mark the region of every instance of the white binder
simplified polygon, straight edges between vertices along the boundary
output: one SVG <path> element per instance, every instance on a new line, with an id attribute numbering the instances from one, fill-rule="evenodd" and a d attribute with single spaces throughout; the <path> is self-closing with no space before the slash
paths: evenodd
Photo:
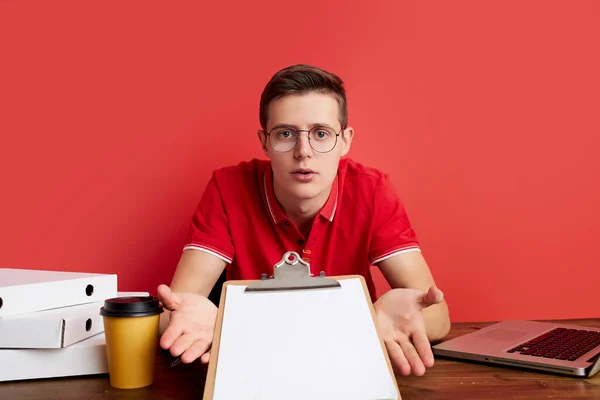
<path id="1" fill-rule="evenodd" d="M 117 297 L 117 274 L 102 274 L 71 272 L 2 268 L 0 272 L 0 317 L 4 317 L 63 307 L 102 301 L 108 298 Z"/>
<path id="2" fill-rule="evenodd" d="M 103 332 L 94 336 L 65 348 L 57 349 L 0 349 L 0 382 L 30 379 L 63 377 L 68 376 L 77 376 L 108 373 L 108 366 L 105 346 L 105 337 Z"/>
<path id="3" fill-rule="evenodd" d="M 104 305 L 104 301 L 66 307 L 7 317 L 0 318 L 0 349 L 12 348 L 27 349 L 59 348 L 66 347 L 104 331 L 103 319 L 100 313 L 100 308 Z M 148 292 L 119 292 L 117 297 L 141 296 L 148 296 Z"/>

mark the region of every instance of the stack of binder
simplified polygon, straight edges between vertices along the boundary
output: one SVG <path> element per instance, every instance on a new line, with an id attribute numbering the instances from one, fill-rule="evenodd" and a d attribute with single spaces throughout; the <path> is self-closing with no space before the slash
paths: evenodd
<path id="1" fill-rule="evenodd" d="M 108 373 L 103 322 L 99 312 L 106 298 L 129 295 L 147 295 L 147 293 L 117 293 L 117 275 L 55 271 L 49 271 L 0 268 L 0 382 L 19 380 Z"/>

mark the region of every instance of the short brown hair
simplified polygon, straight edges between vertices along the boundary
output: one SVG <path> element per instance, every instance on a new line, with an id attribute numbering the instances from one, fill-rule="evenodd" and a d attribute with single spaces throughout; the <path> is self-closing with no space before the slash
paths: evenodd
<path id="1" fill-rule="evenodd" d="M 287 95 L 312 93 L 331 94 L 334 96 L 338 103 L 340 111 L 339 121 L 343 129 L 347 128 L 348 118 L 346 92 L 343 81 L 336 75 L 320 68 L 304 64 L 297 64 L 283 69 L 279 71 L 273 76 L 264 89 L 260 99 L 259 118 L 262 129 L 266 130 L 268 118 L 268 108 L 271 101 L 275 100 Z"/>

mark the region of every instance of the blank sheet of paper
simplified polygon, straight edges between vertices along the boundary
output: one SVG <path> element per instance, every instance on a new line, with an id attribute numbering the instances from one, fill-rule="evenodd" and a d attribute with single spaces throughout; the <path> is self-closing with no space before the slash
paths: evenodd
<path id="1" fill-rule="evenodd" d="M 214 391 L 214 400 L 282 400 L 354 399 L 358 400 L 397 399 L 397 394 L 393 379 L 389 371 L 360 279 L 345 279 L 339 281 L 343 288 L 279 292 L 254 292 L 244 293 L 246 286 L 228 285 L 227 289 Z"/>

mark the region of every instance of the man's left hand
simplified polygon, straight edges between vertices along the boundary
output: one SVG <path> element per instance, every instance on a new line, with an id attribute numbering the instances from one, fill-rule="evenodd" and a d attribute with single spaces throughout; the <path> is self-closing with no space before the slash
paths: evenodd
<path id="1" fill-rule="evenodd" d="M 422 314 L 423 309 L 442 301 L 443 293 L 433 285 L 427 292 L 414 289 L 392 289 L 379 298 L 374 304 L 377 327 L 385 344 L 392 363 L 397 367 L 402 375 L 408 375 L 413 374 L 419 376 L 423 375 L 426 369 L 434 366 L 434 358 L 426 331 Z"/>

